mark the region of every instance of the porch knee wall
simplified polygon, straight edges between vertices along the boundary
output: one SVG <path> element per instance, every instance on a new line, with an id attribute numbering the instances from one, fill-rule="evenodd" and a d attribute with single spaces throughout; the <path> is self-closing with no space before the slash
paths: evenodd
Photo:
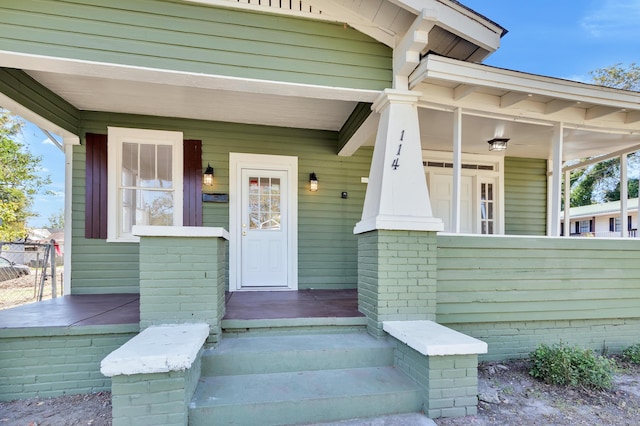
<path id="1" fill-rule="evenodd" d="M 626 348 L 640 341 L 640 318 L 620 318 L 618 319 L 594 319 L 508 322 L 474 323 L 461 323 L 441 324 L 450 328 L 486 342 L 489 348 L 489 352 L 479 356 L 480 361 L 496 361 L 526 358 L 541 344 L 552 344 L 562 342 L 569 344 L 591 349 L 598 353 L 620 353 Z"/>
<path id="2" fill-rule="evenodd" d="M 225 311 L 226 257 L 226 240 L 222 238 L 156 237 L 142 236 L 140 242 L 140 330 L 154 325 L 204 322 L 210 325 L 210 342 L 217 342 L 221 333 L 221 321 Z"/>
<path id="3" fill-rule="evenodd" d="M 387 230 L 375 230 L 358 235 L 358 298 L 359 310 L 366 315 L 368 332 L 377 337 L 384 336 L 382 321 L 415 320 L 435 320 L 436 314 L 437 232 L 422 231 Z"/>
<path id="4" fill-rule="evenodd" d="M 110 389 L 111 379 L 100 373 L 100 362 L 104 357 L 134 336 L 137 332 L 130 326 L 87 326 L 85 327 L 60 327 L 13 330 L 7 329 L 0 332 L 0 401 L 8 401 L 36 397 L 51 397 L 74 394 L 87 394 Z"/>

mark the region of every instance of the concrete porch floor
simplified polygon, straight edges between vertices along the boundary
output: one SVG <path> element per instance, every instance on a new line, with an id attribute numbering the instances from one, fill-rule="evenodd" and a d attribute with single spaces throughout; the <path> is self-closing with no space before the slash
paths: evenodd
<path id="1" fill-rule="evenodd" d="M 100 295 L 71 295 L 3 310 L 0 310 L 0 329 L 47 327 L 70 327 L 100 325 L 139 324 L 139 294 L 102 294 Z M 263 291 L 226 293 L 226 311 L 225 320 L 244 320 L 314 318 L 357 318 L 365 316 L 358 311 L 357 290 L 307 290 L 280 292 L 271 292 Z"/>

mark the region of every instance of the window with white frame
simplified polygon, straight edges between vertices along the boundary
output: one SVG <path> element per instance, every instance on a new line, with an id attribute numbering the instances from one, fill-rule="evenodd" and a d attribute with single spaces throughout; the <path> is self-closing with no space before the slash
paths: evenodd
<path id="1" fill-rule="evenodd" d="M 183 181 L 183 136 L 181 132 L 108 127 L 108 211 L 108 241 L 140 241 L 132 232 L 132 226 L 137 225 L 176 226 L 182 225 Z"/>

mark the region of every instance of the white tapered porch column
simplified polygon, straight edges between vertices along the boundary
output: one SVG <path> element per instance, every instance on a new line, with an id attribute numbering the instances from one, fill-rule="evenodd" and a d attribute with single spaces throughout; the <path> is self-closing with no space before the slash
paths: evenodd
<path id="1" fill-rule="evenodd" d="M 557 123 L 554 128 L 553 135 L 553 154 L 552 177 L 551 200 L 550 205 L 551 213 L 550 236 L 559 236 L 560 232 L 559 228 L 560 224 L 560 220 L 562 180 L 562 164 L 563 142 L 563 123 Z"/>
<path id="2" fill-rule="evenodd" d="M 620 158 L 620 189 L 621 211 L 621 226 L 620 230 L 621 234 L 621 237 L 626 238 L 629 236 L 628 224 L 627 220 L 628 212 L 628 181 L 627 158 L 627 154 L 622 154 Z"/>
<path id="3" fill-rule="evenodd" d="M 421 94 L 413 91 L 386 89 L 373 104 L 372 109 L 380 114 L 380 118 L 361 221 L 355 225 L 354 233 L 358 234 L 378 229 L 391 230 L 441 231 L 445 228 L 441 219 L 433 217 L 422 160 L 422 156 L 418 117 L 417 102 Z"/>

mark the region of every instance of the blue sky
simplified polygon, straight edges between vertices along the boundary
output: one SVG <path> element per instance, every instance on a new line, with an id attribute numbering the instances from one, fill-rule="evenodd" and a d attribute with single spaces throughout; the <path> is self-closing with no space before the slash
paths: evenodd
<path id="1" fill-rule="evenodd" d="M 618 64 L 640 63 L 640 0 L 537 0 L 533 1 L 517 0 L 459 0 L 465 5 L 506 28 L 509 32 L 502 38 L 500 49 L 486 60 L 486 64 L 519 71 L 586 82 L 591 80 L 590 71 Z"/>
<path id="2" fill-rule="evenodd" d="M 49 224 L 49 217 L 63 210 L 64 206 L 64 172 L 65 164 L 63 152 L 56 147 L 45 135 L 39 128 L 31 123 L 26 122 L 19 137 L 27 146 L 30 152 L 35 155 L 42 157 L 42 168 L 38 171 L 41 176 L 50 176 L 52 183 L 46 188 L 54 194 L 52 195 L 37 195 L 34 200 L 32 207 L 33 212 L 38 213 L 37 217 L 31 218 L 28 222 L 28 227 L 38 228 L 43 227 Z"/>
<path id="3" fill-rule="evenodd" d="M 504 27 L 509 31 L 502 39 L 500 49 L 484 62 L 489 65 L 541 75 L 587 82 L 591 80 L 590 71 L 620 63 L 627 65 L 640 62 L 640 0 L 460 0 L 467 6 Z M 50 215 L 63 209 L 64 171 L 64 155 L 45 136 L 37 127 L 30 124 L 23 129 L 23 135 L 32 152 L 43 157 L 43 173 L 50 174 L 53 183 L 49 189 L 56 193 L 52 196 L 37 196 L 33 208 L 40 216 L 29 220 L 29 226 L 42 227 L 48 223 Z"/>

